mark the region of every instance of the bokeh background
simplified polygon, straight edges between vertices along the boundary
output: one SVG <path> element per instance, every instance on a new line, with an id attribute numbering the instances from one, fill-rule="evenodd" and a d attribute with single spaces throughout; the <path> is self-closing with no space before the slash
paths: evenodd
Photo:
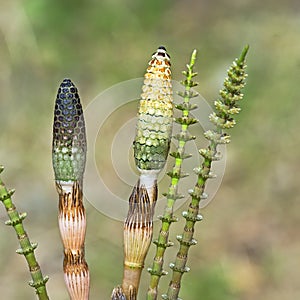
<path id="1" fill-rule="evenodd" d="M 62 251 L 57 224 L 57 200 L 51 162 L 51 142 L 53 107 L 57 88 L 62 78 L 71 77 L 78 87 L 84 108 L 101 92 L 117 83 L 143 75 L 149 57 L 160 44 L 165 45 L 171 55 L 174 79 L 179 80 L 194 47 L 199 51 L 197 66 L 199 85 L 197 89 L 211 104 L 216 99 L 227 69 L 246 43 L 251 44 L 248 59 L 248 77 L 242 113 L 238 117 L 238 125 L 231 131 L 232 143 L 228 146 L 226 174 L 214 200 L 202 211 L 204 219 L 197 227 L 198 246 L 191 248 L 189 263 L 192 271 L 183 277 L 182 299 L 230 300 L 237 299 L 291 300 L 300 298 L 300 252 L 299 229 L 300 224 L 299 201 L 299 126 L 300 112 L 298 108 L 300 64 L 300 4 L 298 0 L 275 1 L 268 0 L 198 1 L 148 1 L 128 0 L 78 1 L 2 0 L 0 12 L 0 161 L 6 168 L 1 176 L 8 187 L 17 189 L 13 199 L 20 210 L 28 213 L 25 225 L 31 239 L 40 243 L 36 253 L 44 274 L 51 276 L 47 285 L 51 299 L 68 299 L 62 276 Z M 108 299 L 114 285 L 121 283 L 122 271 L 122 223 L 105 216 L 86 201 L 88 224 L 86 243 L 86 254 L 91 274 L 91 299 Z M 4 208 L 0 206 L 0 283 L 1 299 L 35 299 L 33 289 L 28 286 L 29 274 L 23 257 L 16 255 L 17 241 L 12 229 L 4 225 L 6 218 Z M 144 298 L 149 275 L 144 274 L 139 300 Z M 182 223 L 173 226 L 172 241 L 181 230 Z M 161 280 L 161 293 L 166 290 L 170 278 Z M 169 251 L 167 262 L 171 261 L 176 251 L 175 247 Z M 152 248 L 145 266 L 149 266 L 154 253 Z M 101 147 L 98 154 L 99 167 L 106 168 L 101 163 Z M 134 114 L 131 107 L 128 115 Z M 156 221 L 156 232 L 159 225 Z"/>

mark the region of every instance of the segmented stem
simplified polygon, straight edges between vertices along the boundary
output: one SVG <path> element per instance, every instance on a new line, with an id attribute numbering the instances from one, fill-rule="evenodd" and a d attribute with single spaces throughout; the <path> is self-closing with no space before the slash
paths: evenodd
<path id="1" fill-rule="evenodd" d="M 177 199 L 183 197 L 178 194 L 178 185 L 180 178 L 184 177 L 188 174 L 184 174 L 181 170 L 183 160 L 192 156 L 186 153 L 185 152 L 185 148 L 186 142 L 194 139 L 195 138 L 188 133 L 188 126 L 197 122 L 194 118 L 190 117 L 190 111 L 196 108 L 196 105 L 190 103 L 190 99 L 197 96 L 198 94 L 190 89 L 198 84 L 192 80 L 198 74 L 193 71 L 196 59 L 196 50 L 194 50 L 191 57 L 190 62 L 187 66 L 187 71 L 182 72 L 186 78 L 182 83 L 186 91 L 177 93 L 183 98 L 183 102 L 175 106 L 178 109 L 182 111 L 182 117 L 174 119 L 175 121 L 181 125 L 181 132 L 174 137 L 178 141 L 176 152 L 170 153 L 171 156 L 175 159 L 172 171 L 167 174 L 171 177 L 171 180 L 168 191 L 165 195 L 167 198 L 167 204 L 165 208 L 164 215 L 160 217 L 162 222 L 160 232 L 157 240 L 153 241 L 156 245 L 156 253 L 153 261 L 152 268 L 147 269 L 151 275 L 151 277 L 147 295 L 147 299 L 150 300 L 157 299 L 159 281 L 162 275 L 166 275 L 166 271 L 163 270 L 164 256 L 166 248 L 173 245 L 173 243 L 168 241 L 169 234 L 169 230 L 171 223 L 177 220 L 173 215 L 173 211 L 174 205 Z"/>
<path id="2" fill-rule="evenodd" d="M 230 142 L 229 136 L 225 133 L 223 133 L 223 129 L 227 129 L 232 127 L 236 124 L 233 115 L 239 113 L 240 110 L 236 102 L 242 100 L 243 96 L 241 90 L 245 84 L 244 82 L 247 75 L 245 73 L 245 58 L 249 47 L 246 45 L 239 59 L 236 59 L 228 71 L 228 76 L 224 82 L 224 87 L 220 92 L 221 98 L 215 101 L 215 112 L 210 115 L 210 119 L 216 126 L 216 130 L 212 130 L 205 132 L 205 136 L 209 141 L 209 146 L 205 149 L 198 150 L 203 158 L 202 165 L 194 171 L 199 175 L 194 189 L 190 191 L 191 199 L 188 210 L 182 213 L 186 221 L 182 235 L 177 236 L 180 246 L 175 262 L 170 265 L 172 272 L 172 276 L 167 295 L 163 295 L 163 299 L 173 300 L 177 300 L 180 289 L 182 276 L 184 273 L 189 271 L 189 267 L 186 266 L 189 248 L 197 243 L 193 237 L 194 233 L 194 227 L 196 222 L 202 220 L 202 217 L 199 213 L 199 204 L 202 199 L 207 197 L 204 192 L 207 179 L 212 177 L 211 170 L 212 162 L 220 159 L 220 155 L 217 150 L 218 144 L 225 144 Z"/>
<path id="3" fill-rule="evenodd" d="M 82 108 L 77 89 L 70 79 L 65 79 L 61 84 L 57 95 L 54 114 L 53 137 L 53 150 L 52 154 L 54 171 L 55 175 L 56 187 L 59 197 L 59 210 L 58 219 L 60 232 L 64 248 L 64 261 L 63 265 L 65 282 L 71 299 L 76 300 L 81 300 L 88 299 L 89 295 L 89 272 L 84 253 L 84 245 L 86 229 L 86 216 L 83 201 L 83 175 L 85 167 L 86 155 L 86 142 L 85 125 Z"/>
<path id="4" fill-rule="evenodd" d="M 70 192 L 66 192 L 64 186 L 56 183 L 58 191 L 60 189 L 59 198 L 59 212 L 58 219 L 61 236 L 64 247 L 64 263 L 63 261 L 64 277 L 71 299 L 77 300 L 82 299 L 88 299 L 89 291 L 89 273 L 88 266 L 85 260 L 84 244 L 86 229 L 86 219 L 85 210 L 83 204 L 83 198 L 82 189 L 76 180 L 75 181 Z"/>
<path id="5" fill-rule="evenodd" d="M 133 291 L 136 295 L 138 291 L 141 273 L 144 266 L 144 261 L 151 242 L 153 229 L 153 213 L 154 205 L 151 204 L 146 188 L 142 186 L 138 183 L 134 188 L 129 200 L 129 210 L 124 226 L 124 271 L 122 287 L 124 293 L 127 299 L 131 299 Z"/>
<path id="6" fill-rule="evenodd" d="M 34 252 L 37 247 L 37 244 L 31 242 L 25 230 L 23 225 L 23 221 L 26 217 L 26 213 L 19 214 L 15 206 L 12 201 L 11 197 L 15 190 L 7 190 L 3 182 L 0 177 L 0 201 L 2 202 L 6 209 L 9 219 L 5 224 L 13 227 L 17 235 L 19 242 L 21 248 L 16 251 L 19 255 L 20 254 L 24 255 L 28 265 L 32 280 L 29 283 L 35 290 L 39 300 L 45 300 L 49 299 L 46 288 L 46 282 L 48 281 L 48 277 L 43 277 L 42 272 L 38 263 L 35 256 Z M 0 166 L 0 174 L 4 170 L 4 166 Z"/>

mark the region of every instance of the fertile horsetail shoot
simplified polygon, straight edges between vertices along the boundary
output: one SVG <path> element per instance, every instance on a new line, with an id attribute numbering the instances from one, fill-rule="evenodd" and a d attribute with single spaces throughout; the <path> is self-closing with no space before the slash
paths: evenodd
<path id="1" fill-rule="evenodd" d="M 139 173 L 139 180 L 134 188 L 129 200 L 129 211 L 124 226 L 124 271 L 122 288 L 127 298 L 131 297 L 130 292 L 133 289 L 137 294 L 142 269 L 144 265 L 144 261 L 150 245 L 152 238 L 153 217 L 154 209 L 157 199 L 157 177 L 165 165 L 169 150 L 171 138 L 173 117 L 173 101 L 171 81 L 170 58 L 164 47 L 159 47 L 152 57 L 147 68 L 142 89 L 141 99 L 139 103 L 138 118 L 134 143 L 134 153 L 135 163 Z"/>
<path id="2" fill-rule="evenodd" d="M 56 188 L 59 195 L 59 212 L 58 217 L 60 232 L 64 248 L 64 260 L 63 264 L 64 276 L 71 300 L 84 300 L 88 299 L 89 293 L 89 271 L 84 255 L 84 244 L 86 229 L 86 220 L 85 209 L 83 203 L 83 175 L 85 167 L 86 155 L 86 144 L 85 125 L 82 108 L 77 89 L 70 79 L 64 79 L 59 88 L 55 104 L 53 131 L 53 140 L 52 157 L 55 176 Z"/>

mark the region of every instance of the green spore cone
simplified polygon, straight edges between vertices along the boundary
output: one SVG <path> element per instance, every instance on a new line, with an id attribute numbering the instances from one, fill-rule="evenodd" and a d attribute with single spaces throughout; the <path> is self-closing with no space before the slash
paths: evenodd
<path id="1" fill-rule="evenodd" d="M 55 179 L 59 181 L 82 181 L 85 166 L 86 156 L 86 140 L 85 125 L 82 107 L 76 86 L 74 84 L 70 79 L 64 79 L 59 88 L 56 99 L 54 113 L 53 134 L 52 157 Z"/>

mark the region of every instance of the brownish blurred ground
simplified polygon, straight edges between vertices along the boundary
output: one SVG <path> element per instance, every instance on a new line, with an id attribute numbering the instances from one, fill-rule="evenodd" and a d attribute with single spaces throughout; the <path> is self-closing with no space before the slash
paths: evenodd
<path id="1" fill-rule="evenodd" d="M 54 187 L 51 156 L 52 111 L 57 88 L 62 78 L 71 77 L 78 86 L 85 107 L 101 92 L 117 83 L 142 76 L 150 55 L 161 43 L 167 47 L 173 62 L 173 78 L 178 81 L 193 48 L 200 50 L 197 65 L 199 86 L 197 90 L 211 103 L 216 98 L 227 69 L 246 43 L 250 44 L 247 85 L 238 124 L 231 132 L 232 142 L 227 149 L 227 168 L 221 187 L 212 203 L 203 210 L 204 219 L 197 227 L 198 246 L 192 248 L 189 263 L 192 270 L 185 276 L 181 295 L 182 299 L 231 300 L 236 299 L 287 300 L 300 298 L 299 227 L 300 223 L 298 198 L 299 194 L 299 127 L 300 112 L 297 103 L 299 97 L 300 43 L 300 4 L 297 0 L 281 1 L 157 1 L 61 1 L 13 0 L 1 1 L 0 20 L 0 161 L 6 168 L 2 176 L 8 187 L 16 188 L 14 199 L 19 209 L 28 213 L 25 224 L 32 240 L 39 243 L 37 256 L 45 274 L 50 276 L 48 287 L 51 299 L 68 299 L 61 276 L 62 252 L 57 225 L 57 197 Z M 122 264 L 122 224 L 98 212 L 87 201 L 88 228 L 86 244 L 86 253 L 92 276 L 91 299 L 108 299 L 113 286 L 121 282 Z M 27 284 L 29 277 L 23 257 L 16 255 L 17 242 L 12 230 L 4 225 L 5 215 L 3 207 L 0 211 L 0 283 L 1 299 L 35 299 L 33 291 Z M 139 299 L 143 299 L 149 277 L 145 273 Z M 181 230 L 182 223 L 174 225 L 172 241 Z M 98 165 L 103 162 L 102 151 L 97 150 Z M 164 292 L 168 283 L 166 278 L 161 285 Z M 147 267 L 153 255 L 153 248 L 147 260 Z M 169 252 L 172 258 L 175 249 Z"/>

